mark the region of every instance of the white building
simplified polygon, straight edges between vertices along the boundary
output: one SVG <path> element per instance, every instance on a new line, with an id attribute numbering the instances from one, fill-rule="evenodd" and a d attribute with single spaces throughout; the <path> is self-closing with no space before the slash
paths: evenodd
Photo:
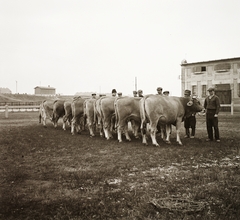
<path id="1" fill-rule="evenodd" d="M 215 87 L 215 92 L 219 97 L 222 104 L 230 104 L 234 103 L 236 104 L 240 104 L 240 57 L 232 58 L 227 59 L 204 61 L 200 62 L 188 63 L 184 59 L 181 64 L 182 97 L 186 88 L 192 91 L 192 93 L 203 99 L 207 96 L 207 89 L 210 87 Z"/>

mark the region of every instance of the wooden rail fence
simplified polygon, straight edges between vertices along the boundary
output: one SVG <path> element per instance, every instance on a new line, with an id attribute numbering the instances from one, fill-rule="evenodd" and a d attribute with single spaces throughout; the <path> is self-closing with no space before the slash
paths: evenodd
<path id="1" fill-rule="evenodd" d="M 39 109 L 40 105 L 14 105 L 16 106 L 12 105 L 6 105 L 4 106 L 0 106 L 0 112 L 3 112 L 4 110 L 5 114 L 5 118 L 8 118 L 9 112 L 20 111 L 29 111 L 27 110 L 34 111 L 39 111 Z"/>

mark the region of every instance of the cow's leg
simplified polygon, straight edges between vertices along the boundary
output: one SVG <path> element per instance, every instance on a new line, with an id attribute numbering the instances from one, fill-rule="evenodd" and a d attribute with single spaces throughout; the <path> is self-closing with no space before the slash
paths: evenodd
<path id="1" fill-rule="evenodd" d="M 75 126 L 76 120 L 74 116 L 71 122 L 71 132 L 73 136 L 75 133 Z"/>
<path id="2" fill-rule="evenodd" d="M 139 137 L 138 132 L 139 134 L 140 126 L 140 125 L 138 121 L 131 120 L 132 128 L 133 133 L 136 139 L 140 138 Z"/>
<path id="3" fill-rule="evenodd" d="M 59 117 L 60 116 L 56 116 L 53 122 L 55 128 L 57 128 Z"/>
<path id="4" fill-rule="evenodd" d="M 147 126 L 146 122 L 143 122 L 142 120 L 141 125 L 141 130 L 142 138 L 142 142 L 144 145 L 148 145 L 146 135 Z"/>
<path id="5" fill-rule="evenodd" d="M 177 134 L 176 140 L 179 145 L 182 145 L 182 143 L 180 139 L 180 132 L 181 120 L 183 119 L 179 118 L 181 119 L 178 118 L 176 124 L 176 136 Z"/>
<path id="6" fill-rule="evenodd" d="M 66 130 L 66 128 L 67 116 L 65 114 L 63 117 L 63 128 L 62 126 L 63 130 Z"/>
<path id="7" fill-rule="evenodd" d="M 151 123 L 150 126 L 150 135 L 152 140 L 152 144 L 156 146 L 160 146 L 159 145 L 156 140 L 156 133 L 157 129 L 156 128 L 157 124 L 155 123 Z"/>
<path id="8" fill-rule="evenodd" d="M 119 143 L 120 142 L 122 142 L 122 127 L 118 125 L 116 126 L 117 128 L 116 127 L 117 130 L 117 134 Z"/>
<path id="9" fill-rule="evenodd" d="M 109 123 L 106 119 L 104 120 L 103 121 L 103 129 L 106 139 L 109 140 L 110 138 L 110 131 L 109 124 L 112 122 Z"/>
<path id="10" fill-rule="evenodd" d="M 128 141 L 131 141 L 131 139 L 129 135 L 128 128 L 128 123 L 129 122 L 125 121 L 124 132 L 125 132 L 125 136 Z"/>
<path id="11" fill-rule="evenodd" d="M 45 126 L 46 128 L 46 116 L 47 118 L 45 111 L 43 114 L 42 120 L 44 128 Z"/>
<path id="12" fill-rule="evenodd" d="M 171 143 L 170 140 L 171 129 L 171 125 L 166 125 L 166 141 L 165 139 L 166 143 L 170 144 Z"/>
<path id="13" fill-rule="evenodd" d="M 96 136 L 95 135 L 93 131 L 93 124 L 92 121 L 91 123 L 89 119 L 87 123 L 88 123 L 88 126 L 91 138 L 92 137 Z"/>

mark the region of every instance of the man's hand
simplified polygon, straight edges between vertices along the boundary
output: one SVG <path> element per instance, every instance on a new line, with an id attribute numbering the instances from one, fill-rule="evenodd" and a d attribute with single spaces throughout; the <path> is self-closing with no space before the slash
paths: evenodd
<path id="1" fill-rule="evenodd" d="M 215 114 L 214 117 L 218 117 L 218 114 Z"/>

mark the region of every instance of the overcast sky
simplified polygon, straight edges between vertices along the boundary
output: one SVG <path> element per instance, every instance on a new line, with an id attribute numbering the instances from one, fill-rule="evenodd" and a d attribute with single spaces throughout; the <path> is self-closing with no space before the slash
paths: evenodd
<path id="1" fill-rule="evenodd" d="M 0 0 L 0 87 L 8 88 L 13 92 L 34 94 L 34 86 L 50 86 L 56 88 L 56 93 L 73 95 L 77 92 L 86 92 L 109 93 L 114 88 L 125 95 L 131 95 L 135 87 L 135 77 L 137 77 L 137 89 L 142 89 L 145 94 L 156 93 L 156 89 L 159 85 L 165 90 L 169 90 L 172 95 L 181 95 L 181 83 L 179 79 L 181 72 L 181 60 L 186 59 L 188 63 L 236 57 L 240 57 L 240 0 L 234 0 L 102 0 Z"/>

